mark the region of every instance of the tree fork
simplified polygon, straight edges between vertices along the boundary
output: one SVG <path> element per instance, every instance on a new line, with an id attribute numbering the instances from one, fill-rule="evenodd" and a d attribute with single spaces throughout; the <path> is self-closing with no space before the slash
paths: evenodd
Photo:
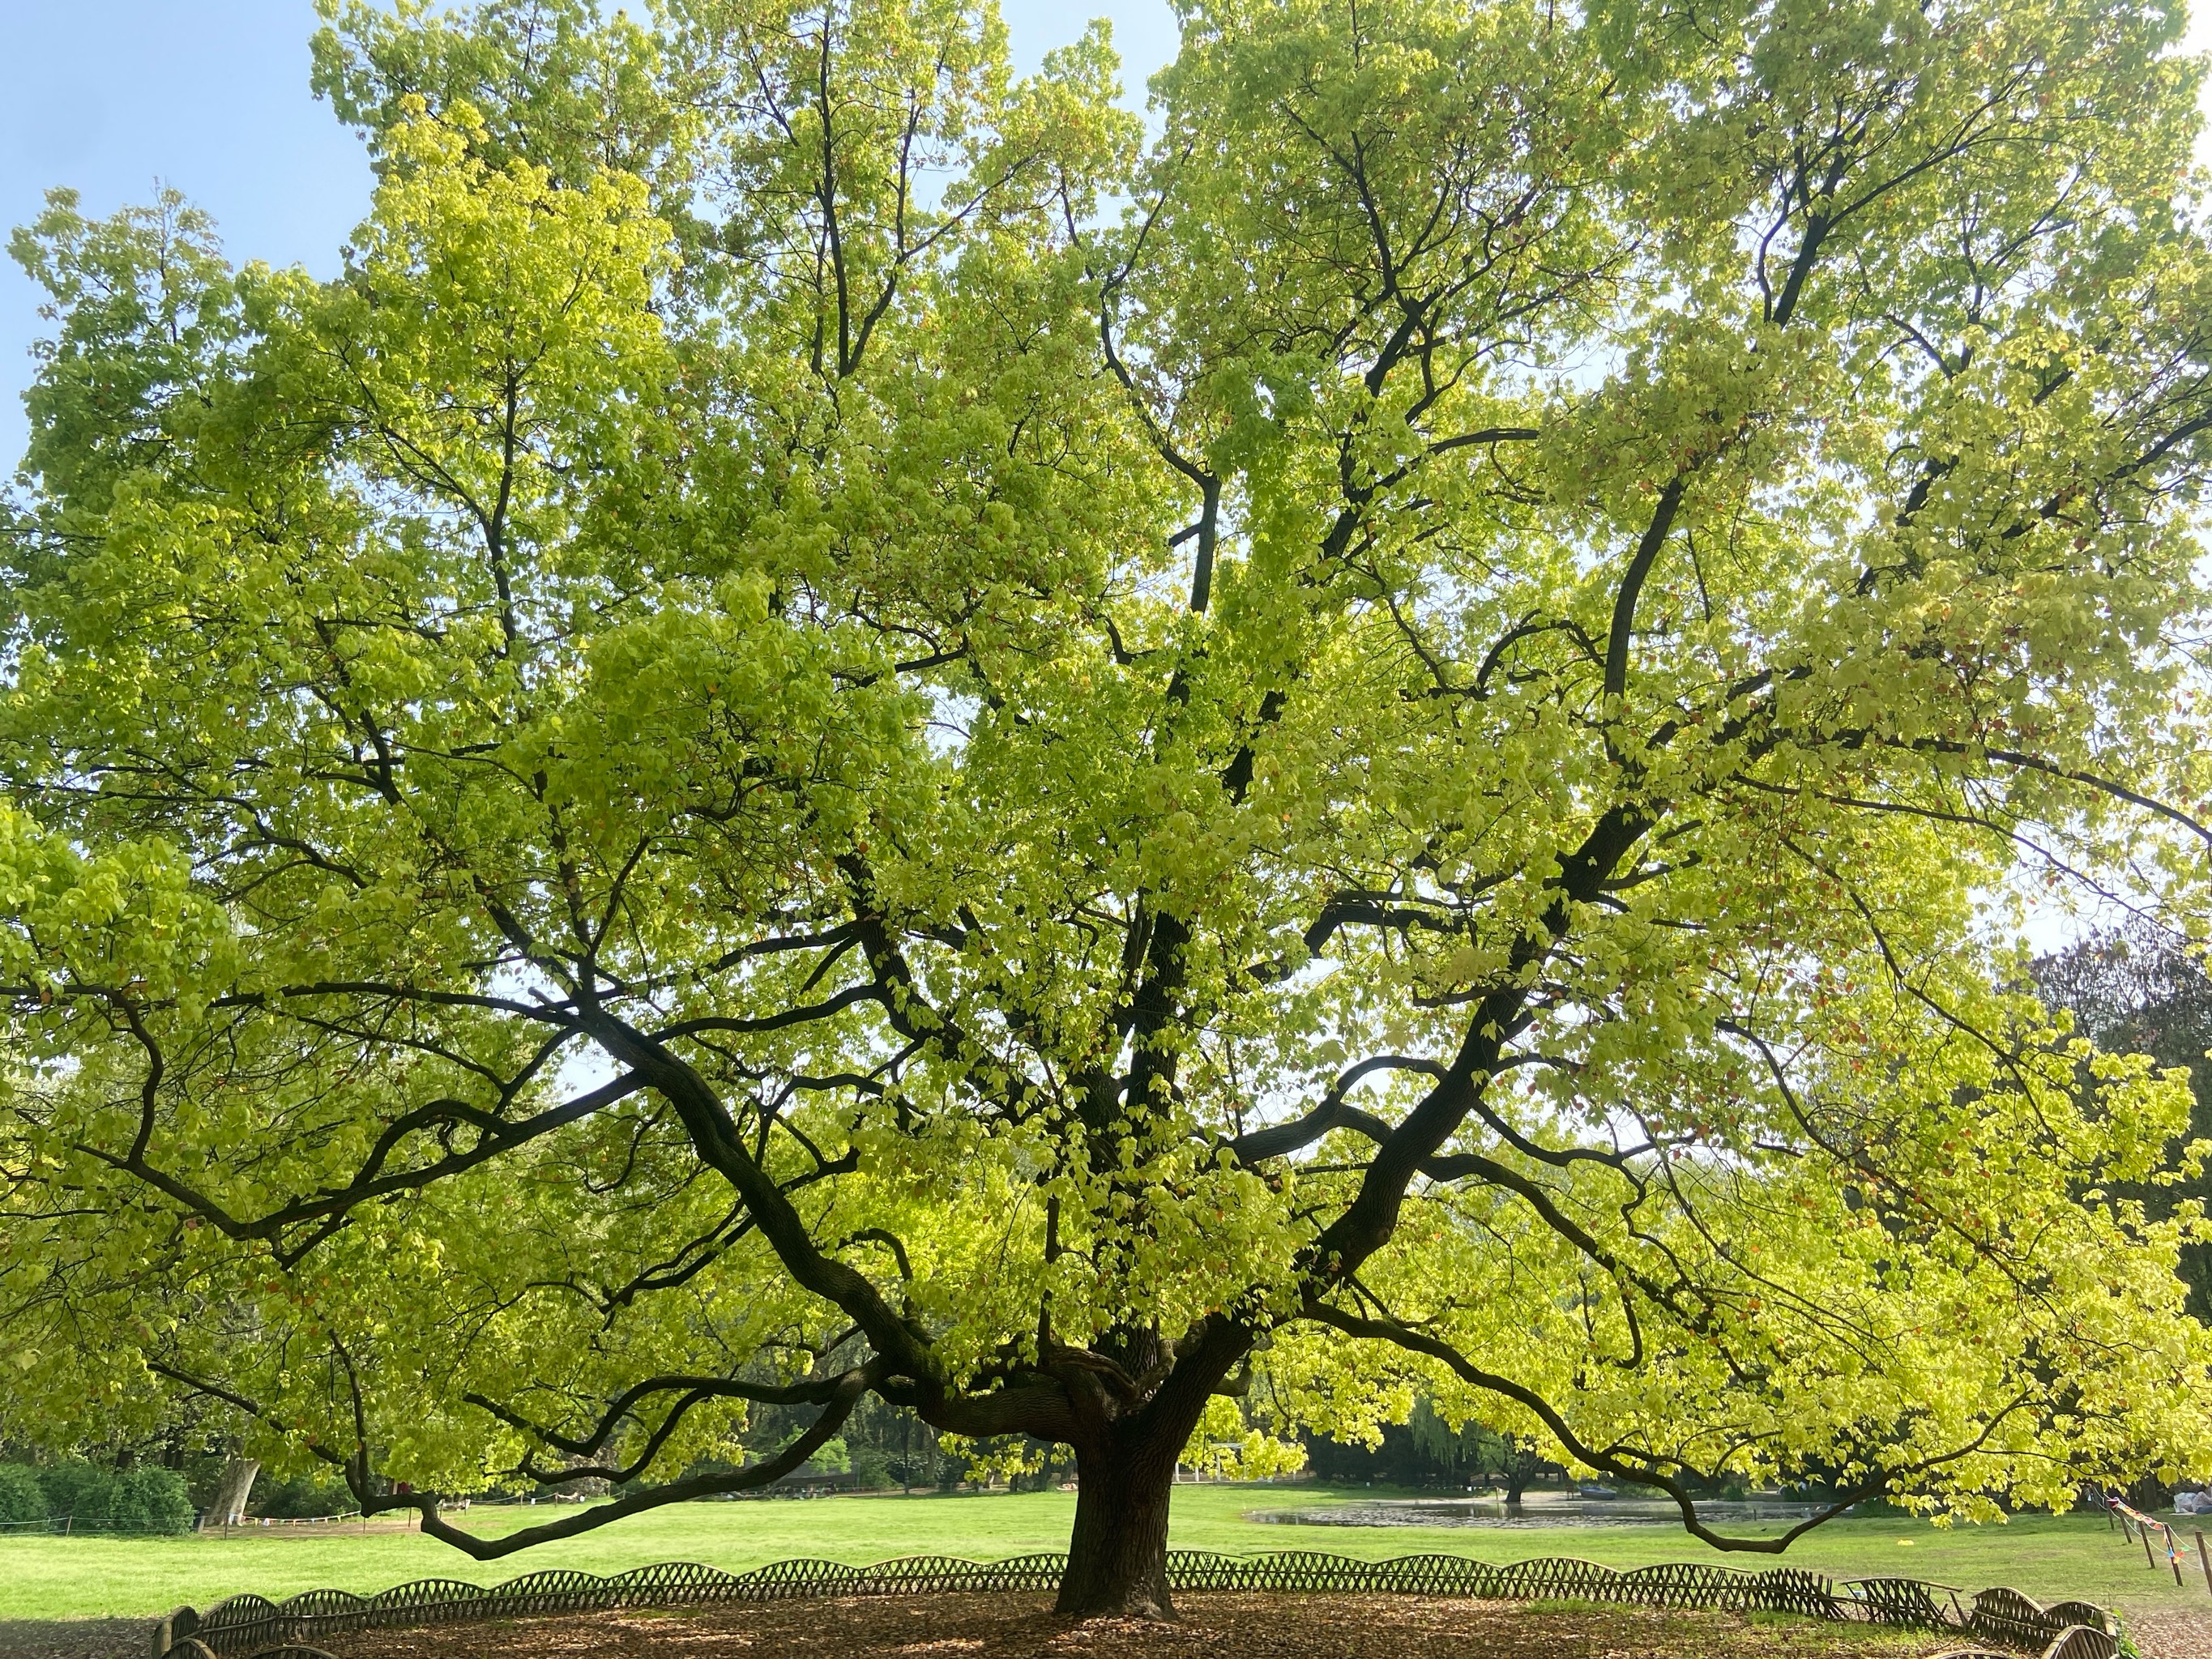
<path id="1" fill-rule="evenodd" d="M 1118 1616 L 1171 1620 L 1176 1616 L 1167 1580 L 1167 1536 L 1175 1473 L 1182 1449 L 1225 1376 L 1249 1353 L 1256 1333 L 1232 1318 L 1216 1314 L 1200 1322 L 1156 1392 L 1136 1409 L 1113 1410 L 1098 1377 L 1086 1374 L 1064 1379 L 1080 1426 L 1064 1437 L 1075 1453 L 1079 1480 L 1077 1510 L 1056 1610 L 1065 1616 Z"/>

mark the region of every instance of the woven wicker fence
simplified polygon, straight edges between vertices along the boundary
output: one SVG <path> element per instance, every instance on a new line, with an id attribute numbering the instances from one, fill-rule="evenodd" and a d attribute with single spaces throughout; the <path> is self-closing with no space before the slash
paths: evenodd
<path id="1" fill-rule="evenodd" d="M 2037 1659 L 2114 1659 L 2120 1650 L 2118 1638 L 2111 1632 L 2077 1625 L 2063 1632 L 2037 1656 Z M 1948 1650 L 1932 1659 L 2021 1659 L 2018 1652 L 1998 1652 L 1979 1648 Z M 334 1659 L 333 1656 L 311 1652 L 298 1655 L 296 1659 Z M 277 1656 L 262 1656 L 259 1659 L 280 1659 Z M 282 1659 L 294 1659 L 294 1656 L 284 1655 Z"/>
<path id="2" fill-rule="evenodd" d="M 1719 1611 L 1762 1611 L 1960 1632 L 2019 1653 L 2048 1649 L 2051 1659 L 2109 1659 L 2117 1650 L 2114 1622 L 2104 1610 L 2077 1601 L 2045 1607 L 2012 1589 L 1990 1589 L 1973 1595 L 1917 1580 L 1890 1577 L 1836 1581 L 1800 1568 L 1747 1571 L 1707 1565 L 1662 1565 L 1621 1571 L 1580 1559 L 1549 1558 L 1502 1565 L 1443 1554 L 1366 1561 L 1304 1550 L 1238 1557 L 1191 1551 L 1171 1551 L 1168 1575 L 1175 1590 L 1407 1594 L 1489 1600 L 1559 1600 Z M 1058 1587 L 1066 1557 L 1053 1552 L 987 1563 L 948 1557 L 910 1557 L 863 1568 L 822 1560 L 787 1560 L 737 1574 L 693 1563 L 665 1563 L 605 1577 L 569 1570 L 539 1571 L 490 1588 L 448 1580 L 418 1580 L 365 1598 L 332 1589 L 307 1592 L 277 1604 L 253 1594 L 228 1598 L 201 1613 L 180 1607 L 155 1629 L 153 1659 L 275 1659 L 276 1651 L 313 1647 L 345 1632 L 620 1609 L 713 1606 L 791 1599 L 965 1592 L 1050 1592 Z"/>

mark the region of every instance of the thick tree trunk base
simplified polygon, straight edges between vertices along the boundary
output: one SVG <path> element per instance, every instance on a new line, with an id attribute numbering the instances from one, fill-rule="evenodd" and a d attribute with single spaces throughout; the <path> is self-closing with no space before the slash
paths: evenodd
<path id="1" fill-rule="evenodd" d="M 1176 1445 L 1162 1453 L 1149 1447 L 1116 1449 L 1123 1455 L 1078 1455 L 1079 1493 L 1066 1570 L 1057 1600 L 1057 1612 L 1073 1617 L 1118 1617 L 1170 1620 L 1176 1617 L 1167 1579 L 1165 1556 Z"/>

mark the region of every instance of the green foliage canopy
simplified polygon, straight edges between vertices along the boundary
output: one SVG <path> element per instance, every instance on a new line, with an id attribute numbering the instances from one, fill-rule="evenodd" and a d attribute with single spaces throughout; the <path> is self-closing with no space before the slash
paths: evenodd
<path id="1" fill-rule="evenodd" d="M 234 1407 L 270 1457 L 338 1464 L 371 1508 L 501 1480 L 645 1480 L 729 1450 L 749 1403 L 818 1406 L 817 1426 L 720 1488 L 796 1468 L 870 1391 L 956 1435 L 1030 1434 L 1076 1447 L 1086 1502 L 1200 1435 L 1369 1434 L 1422 1394 L 1610 1476 L 1659 1484 L 1806 1469 L 1965 1514 L 2065 1499 L 2083 1476 L 2212 1456 L 2207 1334 L 2182 1315 L 2175 1253 L 2198 1219 L 2108 1193 L 2173 1166 L 2186 1077 L 2088 1047 L 2027 990 L 2015 896 L 2044 879 L 2121 891 L 2193 937 L 2204 915 L 2200 497 L 2212 424 L 2212 271 L 2188 173 L 2197 78 L 2172 7 L 2031 0 L 1553 7 L 1521 0 L 1192 0 L 1151 138 L 1121 109 L 1103 29 L 1016 80 L 993 14 L 957 0 L 673 0 L 647 25 L 573 4 L 489 0 L 469 13 L 348 6 L 317 40 L 318 85 L 368 134 L 380 185 L 337 279 L 228 264 L 181 203 L 93 222 L 64 195 L 15 245 L 53 302 L 6 567 L 0 935 L 11 1059 L 0 1133 L 0 1411 L 41 1426 L 150 1419 L 182 1393 Z"/>

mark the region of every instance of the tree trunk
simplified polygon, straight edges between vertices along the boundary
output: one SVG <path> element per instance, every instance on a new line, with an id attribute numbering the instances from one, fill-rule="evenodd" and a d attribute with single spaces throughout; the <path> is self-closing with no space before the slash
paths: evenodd
<path id="1" fill-rule="evenodd" d="M 202 1528 L 232 1525 L 242 1518 L 260 1466 L 257 1460 L 232 1456 L 227 1461 L 215 1495 L 203 1517 Z"/>
<path id="2" fill-rule="evenodd" d="M 1109 1436 L 1101 1446 L 1076 1448 L 1079 1492 L 1067 1566 L 1057 1601 L 1058 1613 L 1080 1617 L 1117 1616 L 1170 1620 L 1175 1617 L 1167 1580 L 1167 1536 L 1176 1461 L 1183 1437 L 1155 1430 L 1151 1435 L 1127 1431 Z"/>

